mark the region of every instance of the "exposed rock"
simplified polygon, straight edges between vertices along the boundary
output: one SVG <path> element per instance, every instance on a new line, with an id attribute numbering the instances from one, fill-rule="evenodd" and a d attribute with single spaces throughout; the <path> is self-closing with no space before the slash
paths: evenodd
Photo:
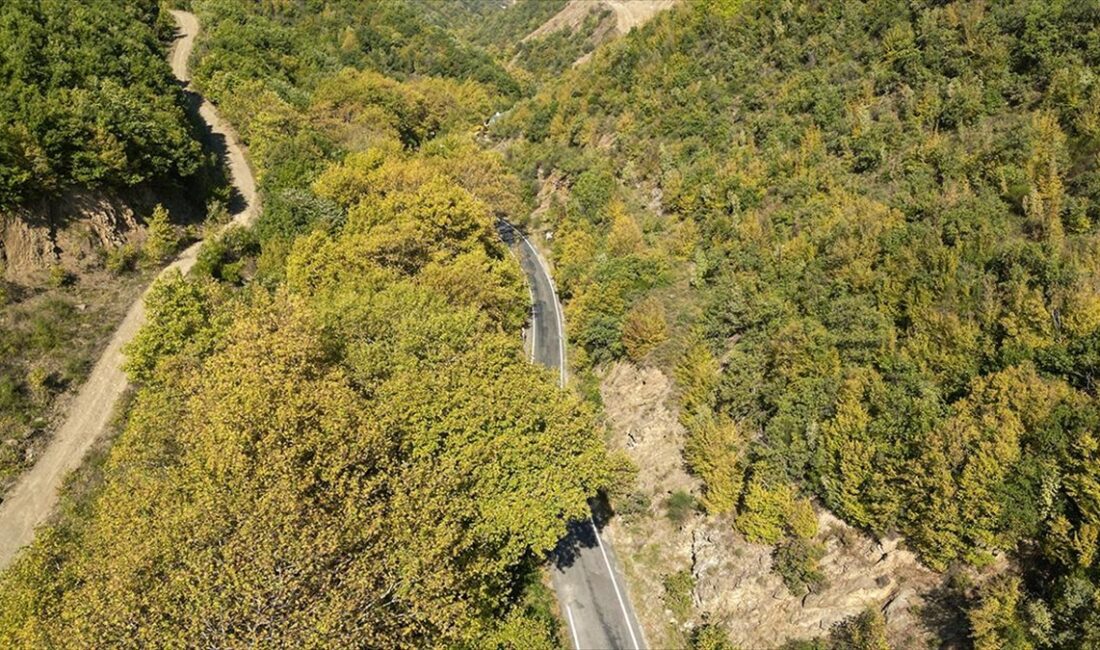
<path id="1" fill-rule="evenodd" d="M 797 596 L 788 591 L 779 575 L 772 571 L 772 547 L 746 542 L 727 521 L 709 520 L 696 529 L 693 539 L 693 574 L 696 579 L 696 599 L 701 609 L 726 622 L 734 643 L 753 647 L 761 643 L 778 644 L 788 640 L 808 638 L 825 633 L 836 624 L 869 608 L 880 608 L 887 616 L 888 629 L 901 645 L 923 645 L 927 633 L 916 615 L 924 601 L 922 596 L 941 582 L 936 574 L 921 566 L 913 554 L 899 547 L 899 538 L 876 541 L 854 529 L 826 511 L 818 511 L 820 540 L 827 550 L 819 565 L 828 585 L 819 593 Z"/>
<path id="2" fill-rule="evenodd" d="M 139 223 L 130 204 L 98 193 L 70 192 L 53 201 L 42 200 L 0 215 L 0 258 L 4 263 L 5 279 L 20 281 L 58 264 L 73 272 L 78 272 L 95 262 L 99 250 L 117 247 L 140 236 Z"/>
<path id="3" fill-rule="evenodd" d="M 576 29 L 590 13 L 607 9 L 613 13 L 615 20 L 614 35 L 626 34 L 632 29 L 643 25 L 659 13 L 674 6 L 679 0 L 571 0 L 560 12 L 522 39 L 524 41 L 541 38 L 565 29 Z"/>
<path id="4" fill-rule="evenodd" d="M 635 609 L 644 628 L 650 647 L 674 647 L 676 643 L 671 633 L 692 621 L 676 621 L 665 607 L 663 597 L 665 576 L 692 567 L 692 533 L 702 516 L 691 517 L 681 525 L 675 525 L 665 515 L 664 500 L 674 491 L 696 492 L 699 482 L 685 471 L 680 454 L 686 432 L 667 403 L 672 391 L 671 381 L 659 369 L 638 367 L 620 362 L 609 369 L 601 384 L 601 394 L 614 448 L 623 449 L 638 468 L 635 489 L 650 500 L 648 513 L 613 520 L 609 530 L 631 582 Z"/>
<path id="5" fill-rule="evenodd" d="M 882 609 L 891 641 L 897 648 L 924 647 L 933 636 L 919 616 L 927 595 L 941 583 L 941 577 L 920 565 L 914 555 L 901 547 L 900 538 L 874 540 L 826 511 L 818 510 L 819 540 L 827 549 L 820 566 L 828 585 L 821 593 L 793 596 L 772 568 L 772 547 L 749 543 L 735 531 L 730 518 L 697 515 L 678 527 L 668 520 L 662 504 L 667 495 L 678 490 L 697 492 L 699 484 L 684 468 L 681 454 L 685 433 L 670 402 L 673 391 L 671 380 L 659 370 L 622 363 L 611 366 L 601 381 L 601 392 L 613 447 L 624 451 L 638 467 L 637 490 L 651 499 L 648 513 L 615 519 L 610 529 L 630 582 L 635 607 L 652 647 L 682 646 L 683 635 L 678 630 L 706 616 L 727 626 L 733 641 L 743 647 L 773 647 L 791 639 L 806 639 L 826 635 L 833 625 L 870 607 Z M 695 621 L 672 621 L 663 603 L 663 580 L 668 574 L 689 568 L 696 582 L 693 596 L 697 616 Z"/>

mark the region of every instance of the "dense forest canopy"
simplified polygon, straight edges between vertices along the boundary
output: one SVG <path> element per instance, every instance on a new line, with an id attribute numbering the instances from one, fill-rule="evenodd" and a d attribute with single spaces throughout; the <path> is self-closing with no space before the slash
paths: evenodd
<path id="1" fill-rule="evenodd" d="M 1100 643 L 1100 235 L 1100 8 L 1084 1 L 698 0 L 682 3 L 573 68 L 609 15 L 594 11 L 572 31 L 519 42 L 566 2 L 528 0 L 503 11 L 496 1 L 191 0 L 204 28 L 194 62 L 196 85 L 240 131 L 260 180 L 265 212 L 253 231 L 234 230 L 206 244 L 191 279 L 171 278 L 149 296 L 150 323 L 128 350 L 128 371 L 138 388 L 129 416 L 90 497 L 76 502 L 0 580 L 0 642 L 13 646 L 169 645 L 175 640 L 226 646 L 549 647 L 558 633 L 534 568 L 595 491 L 622 479 L 605 452 L 591 408 L 524 363 L 516 334 L 527 313 L 520 271 L 495 238 L 495 219 L 522 220 L 541 189 L 534 225 L 552 231 L 553 257 L 579 383 L 593 382 L 589 369 L 621 358 L 664 366 L 676 375 L 686 464 L 704 483 L 700 504 L 754 542 L 777 545 L 773 563 L 793 590 L 816 587 L 815 501 L 872 535 L 901 534 L 926 565 L 954 576 L 975 568 L 999 573 L 959 601 L 976 647 L 1092 647 Z M 0 206 L 72 185 L 123 187 L 194 172 L 200 155 L 161 56 L 157 2 L 11 0 L 0 9 L 0 130 Z M 725 647 L 719 624 L 707 624 L 694 636 L 701 647 Z M 882 623 L 872 615 L 849 626 L 853 637 Z"/>
<path id="2" fill-rule="evenodd" d="M 203 163 L 201 149 L 185 116 L 183 96 L 170 73 L 158 35 L 159 2 L 155 0 L 116 1 L 10 0 L 0 6 L 0 137 L 0 207 L 9 206 L 71 186 L 122 189 L 146 182 L 172 181 L 195 174 Z"/>
<path id="3" fill-rule="evenodd" d="M 522 216 L 522 187 L 497 155 L 476 147 L 473 131 L 511 90 L 507 76 L 485 55 L 469 55 L 413 3 L 331 3 L 320 13 L 312 2 L 248 3 L 207 0 L 192 2 L 206 33 L 195 61 L 197 83 L 242 130 L 258 170 L 266 207 L 254 230 L 233 230 L 205 244 L 191 277 L 171 277 L 155 286 L 147 301 L 149 322 L 127 350 L 127 371 L 138 388 L 123 429 L 103 464 L 99 484 L 45 531 L 0 580 L 0 645 L 7 647 L 213 645 L 223 647 L 555 647 L 559 634 L 537 566 L 565 532 L 566 522 L 588 513 L 587 499 L 615 478 L 591 408 L 524 357 L 518 332 L 527 315 L 527 295 L 518 266 L 496 236 L 496 218 Z"/>
<path id="4" fill-rule="evenodd" d="M 693 2 L 667 13 L 517 108 L 496 130 L 500 136 L 522 136 L 512 159 L 532 176 L 554 168 L 567 176 L 572 198 L 550 211 L 572 337 L 594 361 L 632 354 L 626 344 L 644 330 L 648 283 L 690 282 L 699 314 L 681 332 L 680 382 L 690 464 L 706 483 L 708 509 L 735 512 L 738 527 L 752 539 L 777 542 L 794 513 L 788 486 L 793 482 L 850 522 L 878 534 L 900 530 L 929 566 L 984 565 L 1006 552 L 1017 562 L 1024 581 L 1001 581 L 972 617 L 975 634 L 991 647 L 1021 639 L 1046 647 L 1094 643 L 1100 631 L 1096 427 L 1100 414 L 1094 385 L 1100 341 L 1100 169 L 1100 10 L 1092 3 L 1015 1 L 1007 2 Z M 685 274 L 660 280 L 655 268 L 684 268 L 676 260 L 691 262 Z"/>

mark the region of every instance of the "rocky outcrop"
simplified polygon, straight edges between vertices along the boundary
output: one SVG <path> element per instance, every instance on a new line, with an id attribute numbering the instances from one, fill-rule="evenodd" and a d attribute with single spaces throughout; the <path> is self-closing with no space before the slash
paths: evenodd
<path id="1" fill-rule="evenodd" d="M 139 221 L 131 204 L 99 193 L 69 192 L 54 200 L 38 202 L 0 214 L 0 260 L 3 264 L 5 279 L 18 282 L 27 280 L 57 264 L 73 272 L 79 272 L 98 262 L 100 250 L 114 248 L 140 238 L 141 232 Z"/>
<path id="2" fill-rule="evenodd" d="M 913 553 L 899 547 L 900 539 L 875 540 L 846 524 L 828 512 L 819 510 L 820 539 L 827 551 L 819 564 L 828 585 L 818 593 L 796 596 L 789 592 L 779 575 L 772 571 L 772 547 L 746 542 L 727 521 L 708 520 L 694 530 L 692 539 L 693 573 L 696 583 L 694 596 L 699 609 L 726 623 L 734 642 L 750 648 L 765 641 L 776 644 L 793 639 L 802 639 L 825 634 L 836 624 L 869 608 L 876 608 L 883 612 L 897 647 L 919 647 L 925 645 L 929 631 L 924 630 L 918 615 L 926 594 L 941 582 L 936 574 L 920 565 Z"/>
<path id="3" fill-rule="evenodd" d="M 605 35 L 601 40 L 628 33 L 632 29 L 643 25 L 659 13 L 673 7 L 679 0 L 571 0 L 560 12 L 522 39 L 524 41 L 541 38 L 562 30 L 575 30 L 590 13 L 608 9 L 614 17 L 614 33 Z"/>
<path id="4" fill-rule="evenodd" d="M 827 550 L 820 564 L 828 584 L 820 593 L 795 597 L 772 568 L 772 547 L 749 543 L 735 531 L 731 518 L 695 515 L 676 525 L 665 516 L 664 500 L 674 491 L 698 492 L 698 481 L 683 468 L 682 449 L 686 432 L 678 420 L 671 381 L 661 370 L 620 363 L 609 368 L 601 381 L 601 394 L 611 435 L 610 444 L 628 455 L 638 468 L 635 489 L 649 500 L 647 510 L 617 518 L 610 528 L 629 579 L 635 607 L 652 647 L 682 646 L 685 629 L 705 618 L 726 626 L 734 643 L 743 648 L 774 647 L 793 639 L 808 639 L 825 635 L 837 623 L 872 607 L 884 612 L 893 648 L 926 647 L 933 635 L 919 615 L 930 594 L 941 584 L 941 577 L 922 566 L 897 538 L 875 540 L 819 507 L 819 541 Z M 694 578 L 695 621 L 678 621 L 663 601 L 665 576 L 687 569 Z"/>

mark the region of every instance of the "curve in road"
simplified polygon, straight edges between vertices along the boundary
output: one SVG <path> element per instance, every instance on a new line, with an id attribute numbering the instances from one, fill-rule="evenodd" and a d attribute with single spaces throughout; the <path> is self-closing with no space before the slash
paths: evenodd
<path id="1" fill-rule="evenodd" d="M 600 535 L 596 518 L 590 517 L 587 521 L 572 522 L 565 537 L 552 554 L 552 581 L 561 611 L 565 616 L 573 647 L 577 650 L 640 650 L 645 647 L 644 637 L 632 606 L 611 543 Z M 505 242 L 518 251 L 517 257 L 527 279 L 532 299 L 531 327 L 528 341 L 534 361 L 559 371 L 559 383 L 564 389 L 567 379 L 564 322 L 554 283 L 540 254 L 527 238 L 513 225 L 501 222 L 499 230 Z"/>
<path id="2" fill-rule="evenodd" d="M 144 294 L 131 307 L 71 404 L 69 413 L 40 458 L 18 481 L 0 506 L 0 570 L 6 568 L 21 549 L 33 540 L 35 529 L 46 520 L 56 505 L 60 488 L 66 476 L 80 465 L 87 452 L 107 429 L 116 404 L 128 385 L 127 378 L 122 369 L 124 347 L 135 335 L 145 321 Z M 251 224 L 260 212 L 255 180 L 238 139 L 212 106 L 188 88 L 187 93 L 208 131 L 206 135 L 220 149 L 228 165 L 233 185 L 238 193 L 232 221 L 226 227 Z M 170 53 L 169 60 L 174 74 L 187 89 L 190 79 L 188 63 L 199 28 L 198 18 L 188 12 L 172 11 L 179 28 L 179 36 Z M 195 263 L 200 246 L 201 241 L 184 250 L 159 276 L 178 271 L 186 274 Z"/>

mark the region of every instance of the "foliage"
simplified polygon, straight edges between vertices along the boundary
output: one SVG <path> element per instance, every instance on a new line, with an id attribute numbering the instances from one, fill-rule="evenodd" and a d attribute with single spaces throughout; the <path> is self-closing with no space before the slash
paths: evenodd
<path id="1" fill-rule="evenodd" d="M 688 492 L 681 490 L 676 490 L 665 501 L 666 515 L 672 523 L 679 525 L 683 524 L 696 510 L 696 498 Z"/>
<path id="2" fill-rule="evenodd" d="M 565 522 L 588 513 L 588 498 L 615 479 L 591 409 L 525 360 L 516 332 L 527 315 L 527 296 L 518 267 L 499 241 L 493 224 L 523 209 L 520 183 L 506 171 L 499 155 L 479 150 L 470 137 L 475 126 L 519 88 L 502 68 L 440 26 L 467 13 L 413 0 L 329 3 L 324 12 L 305 2 L 268 3 L 195 0 L 205 31 L 196 53 L 196 81 L 238 127 L 257 163 L 266 210 L 255 231 L 232 229 L 202 248 L 191 280 L 174 274 L 155 284 L 147 299 L 147 324 L 127 350 L 127 372 L 139 387 L 129 419 L 86 506 L 46 530 L 0 581 L 0 646 L 141 645 L 448 647 L 556 647 L 558 629 L 536 567 L 565 531 Z M 161 234 L 168 217 L 159 211 L 149 230 Z"/>
<path id="3" fill-rule="evenodd" d="M 797 496 L 793 487 L 779 478 L 774 468 L 769 469 L 763 465 L 756 465 L 745 486 L 739 513 L 736 520 L 736 527 L 750 542 L 773 544 L 789 533 L 798 539 L 809 540 L 817 534 L 817 519 L 809 502 Z"/>
<path id="4" fill-rule="evenodd" d="M 599 5 L 594 5 L 576 28 L 568 29 L 561 29 L 538 38 L 520 40 L 515 46 L 514 62 L 538 79 L 560 74 L 584 56 L 590 54 L 599 44 L 599 36 L 614 28 L 615 18 L 613 12 Z"/>
<path id="5" fill-rule="evenodd" d="M 452 182 L 434 175 L 404 190 L 380 186 L 356 196 L 343 227 L 299 238 L 287 260 L 286 287 L 234 307 L 221 283 L 172 277 L 156 285 L 148 300 L 149 323 L 129 349 L 128 371 L 142 386 L 125 432 L 111 451 L 103 487 L 69 538 L 44 534 L 4 579 L 6 597 L 0 597 L 0 632 L 6 645 L 50 644 L 111 645 L 136 639 L 155 644 L 206 638 L 217 644 L 297 645 L 359 643 L 382 646 L 549 644 L 554 632 L 541 606 L 517 602 L 516 577 L 564 534 L 564 522 L 587 512 L 587 497 L 611 478 L 591 412 L 524 360 L 512 321 L 524 311 L 520 278 L 506 272 L 486 207 Z M 439 286 L 459 272 L 482 291 L 464 297 Z M 483 263 L 462 266 L 471 255 Z"/>
<path id="6" fill-rule="evenodd" d="M 664 307 L 660 302 L 654 299 L 645 299 L 634 305 L 626 314 L 623 321 L 621 337 L 623 347 L 631 359 L 640 360 L 655 347 L 668 338 L 668 327 Z"/>
<path id="7" fill-rule="evenodd" d="M 690 619 L 693 609 L 693 592 L 695 585 L 694 578 L 690 570 L 685 569 L 666 576 L 663 582 L 665 607 L 670 610 L 677 620 L 683 622 Z"/>
<path id="8" fill-rule="evenodd" d="M 143 253 L 145 257 L 152 265 L 157 266 L 166 261 L 176 250 L 178 246 L 179 238 L 170 221 L 169 213 L 163 206 L 158 204 L 147 221 L 147 228 L 146 237 L 143 247 Z"/>
<path id="9" fill-rule="evenodd" d="M 889 646 L 886 636 L 886 622 L 882 613 L 876 609 L 869 609 L 862 613 L 839 623 L 830 631 L 829 640 L 829 650 L 889 650 Z"/>
<path id="10" fill-rule="evenodd" d="M 976 650 L 987 650 L 1007 648 L 1023 650 L 1033 648 L 1021 619 L 1019 610 L 1021 598 L 1019 578 L 1010 576 L 999 576 L 983 586 L 979 604 L 969 612 L 970 634 Z"/>
<path id="11" fill-rule="evenodd" d="M 773 565 L 775 570 L 782 578 L 789 591 L 796 596 L 801 596 L 807 593 L 817 593 L 825 587 L 826 583 L 824 575 L 818 567 L 818 561 L 824 556 L 825 550 L 821 544 L 796 537 L 778 544 L 773 553 Z"/>
<path id="12" fill-rule="evenodd" d="M 136 268 L 140 253 L 134 245 L 126 243 L 108 250 L 105 255 L 104 265 L 107 270 L 116 275 L 122 275 L 132 271 Z"/>
<path id="13" fill-rule="evenodd" d="M 658 283 L 639 282 L 630 293 L 598 273 L 609 264 L 660 251 L 667 259 L 690 259 L 682 277 L 692 289 L 689 305 L 671 318 L 695 320 L 666 347 L 688 351 L 677 372 L 688 439 L 684 456 L 722 512 L 738 506 L 736 525 L 752 540 L 775 542 L 791 535 L 788 514 L 798 490 L 811 492 L 844 519 L 877 534 L 900 532 L 929 566 L 984 565 L 999 553 L 1016 554 L 1023 569 L 1020 603 L 1063 634 L 1025 630 L 1026 641 L 1050 648 L 1083 643 L 1093 635 L 1082 597 L 1066 583 L 1098 585 L 1095 472 L 1097 293 L 1100 277 L 1097 87 L 1099 14 L 1092 5 L 1021 0 L 1007 3 L 846 1 L 799 3 L 765 1 L 684 3 L 597 53 L 584 69 L 567 71 L 492 129 L 509 142 L 512 159 L 530 178 L 564 176 L 573 197 L 542 218 L 555 226 L 572 338 L 595 363 L 623 356 L 622 317 Z M 629 223 L 611 218 L 618 202 L 644 233 L 641 253 L 632 251 Z M 746 447 L 709 441 L 730 429 L 746 432 Z"/>
<path id="14" fill-rule="evenodd" d="M 75 3 L 62 0 L 13 0 L 0 7 L 0 47 L 6 54 L 0 62 L 0 182 L 0 208 L 49 195 L 70 185 L 118 190 L 149 182 L 167 182 L 194 175 L 203 163 L 201 149 L 186 118 L 182 91 L 174 83 L 157 37 L 158 3 L 153 0 L 126 1 L 103 0 Z"/>
<path id="15" fill-rule="evenodd" d="M 704 483 L 702 502 L 707 511 L 714 514 L 730 513 L 737 507 L 742 491 L 744 479 L 744 458 L 747 442 L 737 425 L 725 418 L 705 414 L 692 417 L 688 422 L 689 435 L 684 448 L 684 458 L 693 473 L 700 477 Z"/>
<path id="16" fill-rule="evenodd" d="M 706 623 L 695 628 L 692 633 L 690 641 L 690 646 L 692 650 L 736 650 L 736 646 L 730 641 L 727 633 L 724 628 L 717 624 L 710 623 Z"/>

